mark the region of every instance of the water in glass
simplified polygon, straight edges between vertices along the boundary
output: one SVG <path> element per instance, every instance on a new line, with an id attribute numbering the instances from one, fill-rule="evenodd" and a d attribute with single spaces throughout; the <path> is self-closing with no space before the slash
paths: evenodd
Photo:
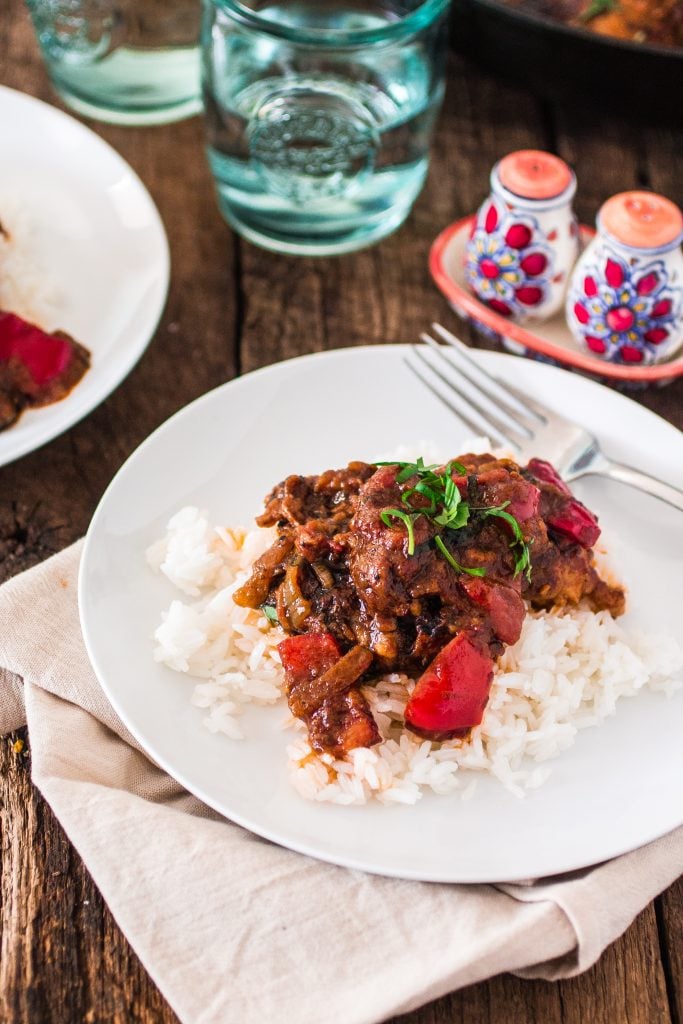
<path id="1" fill-rule="evenodd" d="M 47 68 L 55 87 L 69 105 L 83 114 L 116 123 L 133 124 L 163 123 L 197 112 L 201 109 L 199 78 L 199 50 L 200 0 L 27 0 Z"/>
<path id="2" fill-rule="evenodd" d="M 420 190 L 427 172 L 429 139 L 442 97 L 444 33 L 442 21 L 426 32 L 392 43 L 343 48 L 292 45 L 292 40 L 238 26 L 218 0 L 207 0 L 203 31 L 203 76 L 210 159 L 224 216 L 245 236 L 270 248 L 293 253 L 334 253 L 355 249 L 389 233 L 403 221 Z M 400 19 L 400 13 L 386 4 L 376 5 L 348 0 L 344 3 L 277 0 L 257 9 L 261 20 L 291 28 L 320 29 L 322 34 L 380 30 Z"/>

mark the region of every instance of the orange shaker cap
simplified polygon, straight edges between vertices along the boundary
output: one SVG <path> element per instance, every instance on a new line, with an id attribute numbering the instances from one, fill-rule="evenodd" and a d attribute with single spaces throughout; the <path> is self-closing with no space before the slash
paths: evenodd
<path id="1" fill-rule="evenodd" d="M 536 150 L 520 150 L 507 155 L 498 163 L 498 178 L 503 187 L 518 196 L 530 199 L 551 199 L 563 193 L 573 181 L 573 175 L 568 165 L 560 158 L 547 152 Z"/>
<path id="2" fill-rule="evenodd" d="M 662 196 L 650 192 L 640 191 L 632 191 L 618 194 L 612 197 L 603 204 L 598 215 L 600 227 L 606 231 L 618 242 L 631 247 L 652 249 L 666 246 L 677 241 L 683 231 L 683 215 L 676 204 Z"/>

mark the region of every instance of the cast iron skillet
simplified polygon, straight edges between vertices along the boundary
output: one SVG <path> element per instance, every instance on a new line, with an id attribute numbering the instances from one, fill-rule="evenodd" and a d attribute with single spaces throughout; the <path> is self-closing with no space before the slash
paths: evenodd
<path id="1" fill-rule="evenodd" d="M 530 86 L 536 94 L 572 103 L 584 101 L 593 110 L 631 115 L 647 121 L 668 121 L 683 125 L 683 49 L 619 40 L 506 6 L 503 0 L 453 0 L 452 45 L 487 70 Z"/>

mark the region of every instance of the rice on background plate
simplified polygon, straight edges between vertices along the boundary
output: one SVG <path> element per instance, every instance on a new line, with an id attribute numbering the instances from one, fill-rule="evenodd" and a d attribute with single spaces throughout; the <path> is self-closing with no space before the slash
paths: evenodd
<path id="1" fill-rule="evenodd" d="M 25 204 L 3 194 L 0 198 L 0 294 L 0 310 L 11 312 L 47 330 L 53 330 L 58 327 L 59 311 L 63 298 L 55 279 L 41 264 L 37 254 L 41 250 L 36 238 L 40 228 L 30 217 Z"/>
<path id="2" fill-rule="evenodd" d="M 478 775 L 489 773 L 517 796 L 544 783 L 552 772 L 547 763 L 572 745 L 578 730 L 598 724 L 615 713 L 617 701 L 646 689 L 669 695 L 683 685 L 683 650 L 674 638 L 625 628 L 604 611 L 596 613 L 583 608 L 560 612 L 528 612 L 517 644 L 507 647 L 497 664 L 484 719 L 466 738 L 440 742 L 422 739 L 403 727 L 403 710 L 415 682 L 402 674 L 387 674 L 364 688 L 383 739 L 376 747 L 355 749 L 343 762 L 310 749 L 305 724 L 289 714 L 284 695 L 284 677 L 276 647 L 286 634 L 261 612 L 235 605 L 231 595 L 249 576 L 253 562 L 274 542 L 275 530 L 212 526 L 205 512 L 187 506 L 170 519 L 165 537 L 148 548 L 147 559 L 152 569 L 165 575 L 184 596 L 171 602 L 155 632 L 154 660 L 195 679 L 191 703 L 206 711 L 205 728 L 235 740 L 244 738 L 239 718 L 246 704 L 283 704 L 283 727 L 293 731 L 286 748 L 291 782 L 303 798 L 340 804 L 391 803 L 414 804 L 426 789 L 441 795 L 458 791 L 464 800 L 473 796 Z M 414 458 L 414 447 L 394 451 L 388 458 Z M 460 445 L 461 450 L 487 450 L 488 441 Z M 419 448 L 428 460 L 439 461 L 429 444 Z"/>

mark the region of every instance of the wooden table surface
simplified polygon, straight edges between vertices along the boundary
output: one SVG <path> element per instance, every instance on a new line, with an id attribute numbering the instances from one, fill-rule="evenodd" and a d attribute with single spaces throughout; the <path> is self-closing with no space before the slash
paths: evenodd
<path id="1" fill-rule="evenodd" d="M 601 117 L 599 108 L 568 110 L 452 59 L 445 107 L 436 138 L 429 181 L 407 224 L 394 236 L 366 252 L 335 259 L 295 259 L 264 253 L 236 237 L 219 218 L 202 150 L 202 125 L 199 119 L 161 128 L 133 129 L 93 125 L 135 168 L 157 202 L 169 235 L 173 267 L 170 293 L 163 320 L 145 356 L 120 388 L 82 423 L 40 450 L 0 470 L 0 581 L 27 568 L 82 535 L 109 480 L 125 459 L 154 428 L 190 400 L 239 373 L 303 352 L 367 343 L 412 341 L 434 317 L 455 326 L 455 319 L 428 277 L 427 254 L 431 240 L 445 224 L 475 209 L 483 197 L 490 168 L 498 156 L 527 146 L 555 150 L 575 166 L 580 184 L 576 207 L 582 220 L 591 222 L 602 199 L 626 188 L 651 187 L 681 202 L 683 155 L 676 132 Z M 7 1024 L 130 1024 L 136 1022 L 167 1024 L 176 1020 L 118 929 L 73 847 L 30 781 L 30 745 L 19 755 L 11 737 L 0 740 L 0 826 L 2 842 L 0 905 L 0 1019 Z M 451 995 L 401 1018 L 402 1024 L 627 1024 L 680 1024 L 683 1019 L 683 888 L 680 882 L 651 904 L 591 970 L 576 979 L 550 984 L 502 976 Z M 0 82 L 57 104 L 49 87 L 23 3 L 9 0 L 0 35 Z M 635 394 L 635 399 L 683 428 L 683 380 Z"/>

